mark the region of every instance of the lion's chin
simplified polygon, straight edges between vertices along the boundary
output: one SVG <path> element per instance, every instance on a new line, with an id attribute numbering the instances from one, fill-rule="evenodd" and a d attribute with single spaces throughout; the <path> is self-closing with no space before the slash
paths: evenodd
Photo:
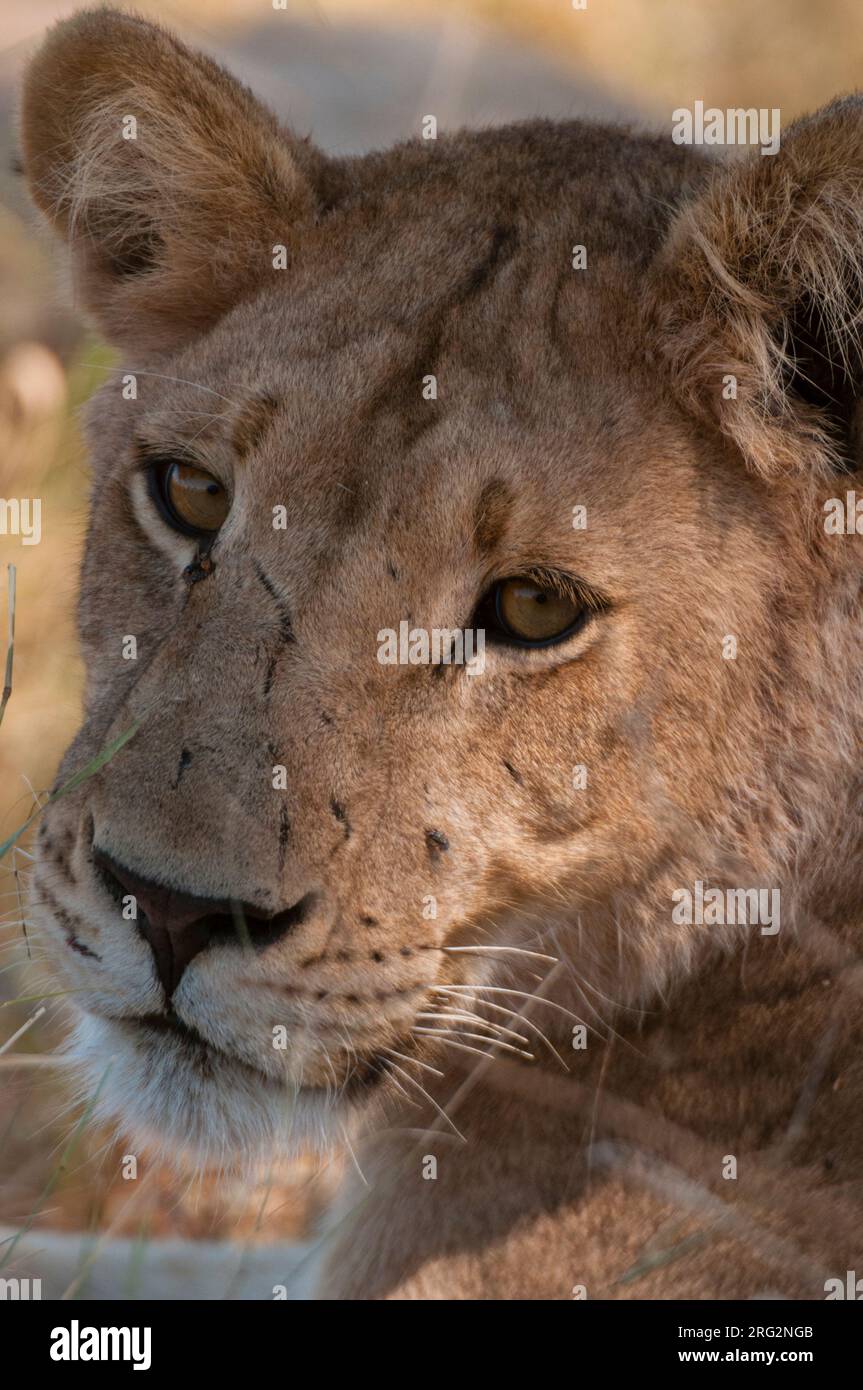
<path id="1" fill-rule="evenodd" d="M 244 1168 L 276 1152 L 283 1157 L 302 1150 L 331 1148 L 333 1131 L 347 1108 L 320 1088 L 290 1088 L 222 1052 L 200 1048 L 179 1037 L 154 1032 L 133 1022 L 84 1015 L 78 1020 L 67 1049 L 81 1065 L 80 1091 L 92 1119 L 109 1125 L 143 1151 L 181 1167 Z"/>

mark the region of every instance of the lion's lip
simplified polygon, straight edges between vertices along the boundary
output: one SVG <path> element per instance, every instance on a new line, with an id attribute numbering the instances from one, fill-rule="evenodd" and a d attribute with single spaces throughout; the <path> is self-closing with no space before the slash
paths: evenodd
<path id="1" fill-rule="evenodd" d="M 129 1030 L 155 1032 L 174 1036 L 199 1056 L 214 1057 L 251 1074 L 258 1080 L 280 1088 L 282 1083 L 267 1072 L 242 1058 L 215 1045 L 204 1037 L 192 1026 L 172 1012 L 168 1014 L 152 1014 L 111 1019 L 113 1023 Z M 342 1095 L 349 1100 L 374 1088 L 384 1077 L 392 1065 L 386 1054 L 372 1054 L 365 1058 L 357 1059 L 345 1080 Z M 330 1087 L 306 1086 L 300 1088 L 307 1093 L 330 1094 Z"/>
<path id="2" fill-rule="evenodd" d="M 111 1022 L 129 1031 L 168 1034 L 180 1040 L 186 1048 L 193 1050 L 199 1056 L 203 1055 L 209 1058 L 215 1058 L 250 1072 L 258 1079 L 273 1084 L 275 1080 L 262 1069 L 232 1053 L 217 1046 L 203 1036 L 192 1026 L 172 1012 L 168 1014 L 150 1014 L 131 1017 L 113 1018 Z"/>
<path id="3" fill-rule="evenodd" d="M 207 1048 L 207 1050 L 219 1051 L 190 1025 L 186 1023 L 172 1011 L 165 1014 L 150 1014 L 113 1020 L 117 1022 L 162 1032 L 168 1032 L 180 1037 L 184 1040 Z"/>

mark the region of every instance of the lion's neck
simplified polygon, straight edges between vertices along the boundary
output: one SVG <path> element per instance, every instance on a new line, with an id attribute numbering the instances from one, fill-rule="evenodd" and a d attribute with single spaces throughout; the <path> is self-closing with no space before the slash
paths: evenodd
<path id="1" fill-rule="evenodd" d="M 344 1297 L 569 1297 L 561 1282 L 573 1253 L 542 1254 L 542 1248 L 583 1238 L 596 1222 L 617 1220 L 610 1193 L 630 1192 L 645 1241 L 679 1202 L 691 1216 L 693 1201 L 725 1221 L 741 1202 L 758 1231 L 783 1212 L 816 1242 L 842 1230 L 852 1216 L 836 1210 L 832 1189 L 811 1206 L 808 1179 L 833 1174 L 839 1184 L 863 1177 L 863 1099 L 853 1084 L 859 1002 L 853 983 L 860 973 L 846 934 L 821 927 L 799 946 L 756 937 L 679 986 L 667 1006 L 628 1022 L 622 1014 L 608 1033 L 566 1056 L 567 1071 L 549 1059 L 533 1066 L 510 1059 L 447 1070 L 443 1078 L 415 1071 L 433 1104 L 407 1085 L 419 1108 L 403 1102 L 356 1142 L 357 1167 L 332 1215 L 325 1289 Z M 799 1292 L 802 1267 L 792 1259 L 769 1277 L 774 1287 Z M 602 1246 L 623 1259 L 632 1242 L 626 1230 L 616 1230 Z M 611 1283 L 614 1268 L 600 1259 L 591 1277 Z M 749 1289 L 745 1251 L 737 1260 L 743 1288 Z M 536 1250 L 525 1233 L 544 1233 Z"/>

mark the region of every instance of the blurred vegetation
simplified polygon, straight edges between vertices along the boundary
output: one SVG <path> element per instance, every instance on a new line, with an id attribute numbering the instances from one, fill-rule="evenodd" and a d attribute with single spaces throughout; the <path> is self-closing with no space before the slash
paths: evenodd
<path id="1" fill-rule="evenodd" d="M 17 568 L 17 621 L 13 691 L 0 730 L 0 842 L 21 823 L 53 779 L 57 763 L 78 722 L 82 677 L 74 630 L 76 575 L 85 530 L 88 470 L 75 416 L 111 365 L 111 354 L 62 303 L 54 255 L 35 229 L 18 182 L 8 171 L 14 139 L 11 122 L 0 147 L 0 496 L 42 498 L 42 539 L 38 547 L 0 536 L 0 612 L 5 623 L 7 562 Z M 574 10 L 570 0 L 436 0 L 435 5 L 406 7 L 403 0 L 287 0 L 285 16 L 331 33 L 372 26 L 385 44 L 389 25 L 423 30 L 445 59 L 430 54 L 429 68 L 446 79 L 446 54 L 493 34 L 565 71 L 613 95 L 651 122 L 669 122 L 672 109 L 700 99 L 711 105 L 780 107 L 784 126 L 795 116 L 857 86 L 863 67 L 863 9 L 858 0 L 723 0 L 587 0 L 586 10 Z M 65 1170 L 50 1184 L 74 1116 L 64 1115 L 62 1071 L 40 1061 L 53 1051 L 63 1032 L 63 1001 L 45 998 L 43 1014 L 0 1060 L 0 1219 L 21 1222 L 38 1208 L 47 1222 L 72 1228 L 204 1234 L 257 1231 L 262 1211 L 249 1216 L 251 1193 L 244 1187 L 198 1185 L 189 1195 L 162 1171 L 151 1173 L 147 1196 L 123 1218 L 118 1149 L 96 1134 L 81 1135 Z M 25 938 L 19 893 L 27 885 L 27 858 L 16 852 L 2 867 L 0 890 L 0 1046 L 29 1020 L 39 1003 L 31 967 L 40 955 L 38 937 Z M 280 22 L 270 0 L 179 0 L 162 4 L 138 0 L 134 8 L 217 50 L 229 36 L 261 30 Z M 10 116 L 20 65 L 48 23 L 80 6 L 61 0 L 5 0 L 0 58 L 0 110 Z M 307 1204 L 301 1194 L 308 1175 L 301 1165 L 256 1196 L 267 1206 L 266 1234 L 300 1230 Z M 536 112 L 543 112 L 543 91 L 536 90 Z M 459 80 L 471 82 L 468 62 Z"/>

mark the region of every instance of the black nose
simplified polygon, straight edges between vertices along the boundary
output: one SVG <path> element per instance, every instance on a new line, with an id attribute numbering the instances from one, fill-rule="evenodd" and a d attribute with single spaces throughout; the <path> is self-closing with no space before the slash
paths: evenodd
<path id="1" fill-rule="evenodd" d="M 132 895 L 136 899 L 138 927 L 152 949 L 158 976 L 170 1001 L 187 966 L 214 939 L 261 947 L 275 943 L 304 920 L 313 898 L 309 893 L 290 908 L 275 914 L 267 914 L 255 905 L 231 899 L 209 899 L 146 878 L 116 861 L 102 851 L 94 849 L 93 860 L 108 892 L 119 902 L 123 896 Z"/>

